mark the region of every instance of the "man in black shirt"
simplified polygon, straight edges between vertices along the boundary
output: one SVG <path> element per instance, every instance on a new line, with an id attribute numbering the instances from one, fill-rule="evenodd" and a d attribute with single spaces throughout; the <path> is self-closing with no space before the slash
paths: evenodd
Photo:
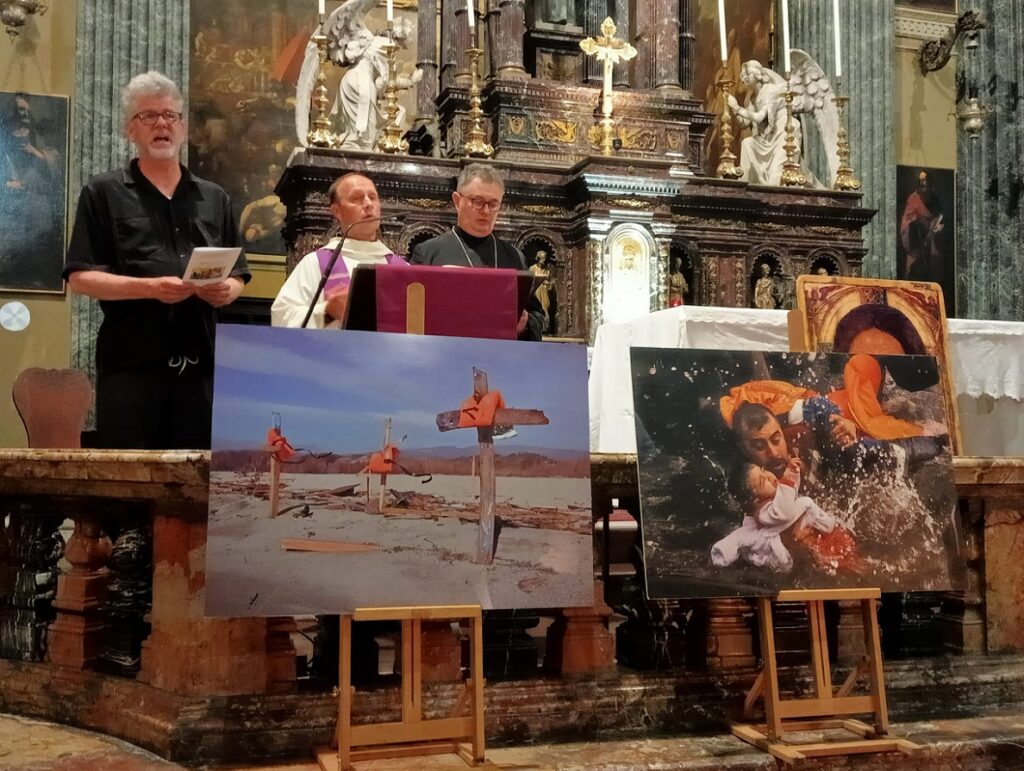
<path id="1" fill-rule="evenodd" d="M 73 291 L 99 299 L 104 316 L 96 344 L 97 382 L 96 386 L 97 438 L 100 447 L 156 449 L 209 448 L 210 438 L 215 310 L 236 300 L 250 276 L 243 253 L 224 282 L 201 286 L 185 283 L 181 277 L 195 246 L 233 247 L 242 244 L 230 200 L 219 186 L 194 176 L 178 162 L 178 152 L 187 135 L 182 96 L 176 85 L 160 73 L 150 72 L 134 77 L 122 92 L 125 134 L 136 145 L 137 155 L 125 168 L 92 177 L 82 190 L 63 273 Z"/>
<path id="2" fill-rule="evenodd" d="M 450 231 L 415 246 L 409 260 L 411 264 L 444 265 L 480 268 L 526 269 L 525 258 L 515 246 L 494 235 L 493 231 L 504 194 L 504 181 L 493 168 L 484 164 L 470 164 L 460 173 L 453 199 L 457 214 L 457 223 Z M 536 297 L 531 296 L 517 327 L 519 339 L 540 341 L 544 327 L 544 312 Z"/>

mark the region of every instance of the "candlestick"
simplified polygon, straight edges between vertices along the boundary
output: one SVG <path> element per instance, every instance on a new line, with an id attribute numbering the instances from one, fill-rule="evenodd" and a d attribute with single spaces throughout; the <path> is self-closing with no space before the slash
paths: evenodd
<path id="1" fill-rule="evenodd" d="M 396 84 L 398 80 L 397 65 L 397 51 L 399 47 L 394 41 L 394 19 L 389 19 L 387 23 L 388 43 L 380 47 L 385 53 L 388 66 L 388 78 L 385 88 L 385 111 L 386 119 L 379 136 L 377 143 L 378 149 L 386 153 L 395 154 L 408 152 L 408 142 L 401 137 L 402 131 L 397 122 L 397 117 L 400 110 L 398 103 L 398 94 L 399 88 Z"/>
<path id="2" fill-rule="evenodd" d="M 717 174 L 719 178 L 728 179 L 739 179 L 743 174 L 742 170 L 735 164 L 736 158 L 731 149 L 732 139 L 731 114 L 728 100 L 728 96 L 735 83 L 731 80 L 724 78 L 716 83 L 721 93 L 723 102 L 723 110 L 721 118 L 721 139 L 722 149 L 720 155 L 720 162 L 717 168 Z"/>
<path id="3" fill-rule="evenodd" d="M 723 63 L 727 62 L 728 58 L 727 41 L 727 35 L 724 5 L 724 0 L 718 0 L 719 29 L 720 33 L 720 42 L 721 58 Z"/>
<path id="4" fill-rule="evenodd" d="M 791 71 L 790 50 L 790 38 L 789 15 L 788 0 L 782 0 L 783 43 L 784 67 L 785 75 L 788 80 Z"/>
<path id="5" fill-rule="evenodd" d="M 472 121 L 468 138 L 463 145 L 462 149 L 464 154 L 471 157 L 492 157 L 494 152 L 493 146 L 485 141 L 486 135 L 482 123 L 483 113 L 481 106 L 478 66 L 480 57 L 483 52 L 480 48 L 475 46 L 465 52 L 470 58 L 471 82 L 469 94 L 470 100 L 469 117 Z"/>
<path id="6" fill-rule="evenodd" d="M 319 32 L 312 38 L 318 49 L 318 57 L 319 61 L 312 103 L 315 107 L 316 116 L 307 134 L 307 143 L 312 146 L 319 147 L 332 147 L 337 141 L 337 136 L 331 130 L 327 110 L 329 102 L 328 91 L 326 84 L 326 66 L 328 54 L 328 38 Z"/>
<path id="7" fill-rule="evenodd" d="M 796 158 L 796 144 L 794 120 L 792 106 L 796 94 L 790 87 L 785 96 L 786 103 L 787 119 L 784 149 L 786 153 L 787 159 L 783 165 L 783 171 L 781 177 L 781 184 L 788 187 L 793 186 L 803 187 L 807 185 L 808 180 Z"/>
<path id="8" fill-rule="evenodd" d="M 861 181 L 854 176 L 854 171 L 849 162 L 851 153 L 848 133 L 845 123 L 845 113 L 849 98 L 838 95 L 840 83 L 836 82 L 837 96 L 833 100 L 837 107 L 839 124 L 837 136 L 837 154 L 839 163 L 833 189 L 851 191 L 860 189 Z"/>
<path id="9" fill-rule="evenodd" d="M 842 77 L 841 54 L 841 36 L 840 25 L 839 0 L 833 0 L 833 15 L 835 66 L 835 76 L 837 81 Z"/>
<path id="10" fill-rule="evenodd" d="M 475 28 L 475 6 L 473 0 L 467 0 L 467 15 L 469 28 L 472 30 Z"/>

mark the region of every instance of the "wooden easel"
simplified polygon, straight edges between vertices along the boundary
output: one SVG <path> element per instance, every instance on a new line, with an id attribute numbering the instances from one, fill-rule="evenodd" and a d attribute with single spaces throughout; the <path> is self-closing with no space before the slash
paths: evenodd
<path id="1" fill-rule="evenodd" d="M 354 613 L 341 615 L 340 623 L 339 680 L 339 711 L 335 739 L 337 749 L 322 748 L 315 750 L 318 764 L 323 771 L 347 771 L 355 761 L 452 753 L 457 754 L 470 766 L 486 765 L 484 724 L 482 618 L 480 605 L 456 605 L 357 609 Z M 402 624 L 402 721 L 353 726 L 351 721 L 354 690 L 351 683 L 352 622 L 399 620 Z M 450 717 L 424 720 L 422 713 L 421 621 L 468 619 L 470 627 L 470 661 L 469 676 Z"/>
<path id="2" fill-rule="evenodd" d="M 731 728 L 734 735 L 786 762 L 794 762 L 816 757 L 896 751 L 911 755 L 923 748 L 907 740 L 886 737 L 889 728 L 876 604 L 880 596 L 880 589 L 785 590 L 776 596 L 757 598 L 763 668 L 747 696 L 743 715 L 748 718 L 756 701 L 763 696 L 766 724 L 733 724 Z M 783 700 L 780 696 L 772 614 L 772 601 L 806 602 L 810 627 L 812 667 L 815 691 L 814 697 Z M 855 600 L 860 602 L 865 639 L 865 655 L 838 690 L 834 691 L 828 650 L 823 602 L 831 600 Z M 783 742 L 783 731 L 816 731 L 842 728 L 860 738 L 849 741 L 796 744 Z M 865 675 L 869 678 L 870 695 L 850 695 L 858 680 Z M 873 726 L 846 716 L 866 713 L 874 714 Z"/>

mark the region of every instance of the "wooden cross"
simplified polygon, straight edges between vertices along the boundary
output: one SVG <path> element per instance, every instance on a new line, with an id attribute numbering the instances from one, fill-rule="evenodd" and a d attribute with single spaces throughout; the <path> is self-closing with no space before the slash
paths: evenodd
<path id="1" fill-rule="evenodd" d="M 477 426 L 479 447 L 480 505 L 480 514 L 476 560 L 476 564 L 492 564 L 496 549 L 495 519 L 494 515 L 496 480 L 493 440 L 494 426 L 499 425 L 547 425 L 549 420 L 542 410 L 503 408 L 496 410 L 492 423 L 485 426 Z M 459 429 L 461 409 L 437 414 L 436 420 L 439 430 L 443 432 Z M 489 391 L 487 373 L 473 367 L 473 397 L 478 403 Z"/>
<path id="2" fill-rule="evenodd" d="M 601 25 L 601 36 L 594 38 L 588 37 L 580 42 L 580 47 L 588 56 L 593 55 L 599 61 L 604 62 L 603 99 L 603 114 L 608 118 L 612 112 L 612 75 L 614 65 L 631 59 L 636 56 L 637 50 L 631 45 L 625 41 L 616 37 L 617 27 L 611 17 L 607 17 Z"/>

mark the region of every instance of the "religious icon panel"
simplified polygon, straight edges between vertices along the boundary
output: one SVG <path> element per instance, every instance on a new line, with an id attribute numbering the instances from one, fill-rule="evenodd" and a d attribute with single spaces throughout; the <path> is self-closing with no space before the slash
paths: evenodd
<path id="1" fill-rule="evenodd" d="M 940 591 L 960 585 L 962 571 L 961 538 L 943 396 L 935 360 L 930 357 L 744 352 L 633 348 L 631 353 L 638 454 L 642 538 L 648 597 L 661 598 L 770 595 L 785 589 L 879 587 L 884 591 Z"/>
<path id="2" fill-rule="evenodd" d="M 63 293 L 64 283 L 61 275 L 64 261 L 67 172 L 68 102 L 66 97 L 20 93 L 0 93 L 0 237 L 0 290 L 13 291 Z"/>
<path id="3" fill-rule="evenodd" d="M 218 616 L 261 616 L 352 611 L 359 607 L 480 603 L 485 609 L 586 606 L 593 602 L 593 578 L 585 347 L 463 338 L 220 325 L 217 338 L 207 559 L 207 614 Z"/>

